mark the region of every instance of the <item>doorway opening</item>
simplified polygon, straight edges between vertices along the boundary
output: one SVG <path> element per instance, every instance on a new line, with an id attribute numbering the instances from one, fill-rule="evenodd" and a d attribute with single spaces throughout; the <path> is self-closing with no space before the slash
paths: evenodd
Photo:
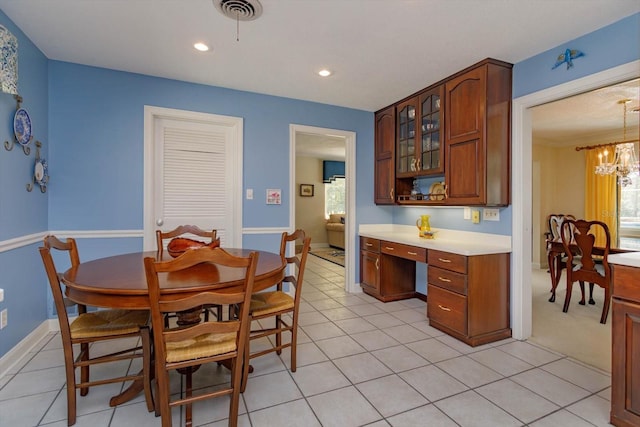
<path id="1" fill-rule="evenodd" d="M 303 227 L 312 238 L 312 249 L 320 245 L 329 246 L 327 234 L 325 212 L 325 185 L 322 174 L 323 162 L 344 162 L 344 246 L 345 286 L 346 292 L 358 292 L 355 282 L 355 239 L 355 132 L 299 125 L 290 125 L 291 160 L 290 177 L 292 199 L 291 206 L 291 229 Z"/>
<path id="2" fill-rule="evenodd" d="M 512 233 L 513 248 L 512 257 L 512 327 L 514 339 L 528 339 L 532 333 L 532 255 L 533 237 L 532 202 L 533 163 L 532 150 L 532 107 L 544 104 L 603 87 L 637 78 L 640 61 L 635 61 L 614 68 L 521 97 L 513 100 L 512 170 L 520 172 L 513 175 L 513 210 Z"/>

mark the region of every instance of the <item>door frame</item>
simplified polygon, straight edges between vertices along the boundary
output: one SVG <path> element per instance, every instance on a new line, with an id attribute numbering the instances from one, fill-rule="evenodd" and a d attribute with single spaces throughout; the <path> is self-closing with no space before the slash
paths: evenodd
<path id="1" fill-rule="evenodd" d="M 532 116 L 530 108 L 596 89 L 639 77 L 640 59 L 622 65 L 517 98 L 512 101 L 512 171 L 519 171 L 516 173 L 512 172 L 512 250 L 511 321 L 513 338 L 521 340 L 529 338 L 532 333 L 532 288 L 531 284 L 532 252 L 532 193 L 531 189 L 532 177 Z"/>
<path id="2" fill-rule="evenodd" d="M 356 132 L 294 124 L 290 124 L 290 141 L 289 168 L 290 172 L 289 181 L 289 192 L 292 196 L 289 208 L 289 216 L 290 220 L 289 229 L 293 231 L 295 220 L 295 199 L 296 143 L 296 133 L 301 132 L 309 134 L 339 136 L 345 138 L 345 171 L 346 203 L 345 209 L 347 214 L 345 218 L 345 291 L 352 293 L 361 291 L 355 281 L 355 252 L 356 206 L 355 199 L 356 177 Z"/>
<path id="3" fill-rule="evenodd" d="M 232 207 L 234 214 L 227 232 L 228 241 L 231 242 L 231 246 L 242 247 L 242 199 L 243 161 L 243 119 L 239 117 L 226 116 L 206 113 L 144 105 L 144 163 L 143 228 L 143 250 L 147 251 L 154 250 L 156 246 L 155 235 L 156 225 L 154 215 L 154 175 L 155 137 L 155 123 L 157 119 L 166 119 L 210 124 L 229 127 L 233 129 L 233 139 L 226 144 L 226 148 L 231 150 L 233 167 L 229 174 L 231 191 Z"/>

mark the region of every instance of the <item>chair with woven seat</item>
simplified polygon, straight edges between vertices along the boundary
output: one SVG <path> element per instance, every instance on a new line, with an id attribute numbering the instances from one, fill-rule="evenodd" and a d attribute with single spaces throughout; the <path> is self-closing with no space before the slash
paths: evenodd
<path id="1" fill-rule="evenodd" d="M 148 411 L 154 411 L 154 404 L 151 389 L 151 341 L 149 327 L 150 312 L 145 310 L 131 310 L 113 309 L 88 312 L 85 305 L 75 303 L 64 297 L 59 275 L 50 250 L 68 252 L 71 267 L 77 267 L 80 263 L 76 241 L 70 237 L 63 242 L 54 236 L 49 235 L 44 238 L 44 246 L 39 248 L 52 292 L 60 327 L 65 364 L 67 399 L 67 418 L 69 427 L 76 423 L 76 392 L 79 388 L 81 396 L 87 395 L 90 387 L 107 384 L 129 381 L 142 381 Z M 90 381 L 90 365 L 128 360 L 142 358 L 142 370 L 140 373 Z M 98 356 L 90 356 L 90 343 L 138 338 L 140 345 Z M 72 306 L 77 306 L 78 317 L 71 322 L 66 309 Z M 75 371 L 80 368 L 80 381 L 77 383 Z M 75 355 L 74 346 L 79 347 L 79 353 Z"/>
<path id="2" fill-rule="evenodd" d="M 581 305 L 585 305 L 584 283 L 588 281 L 590 288 L 589 304 L 595 304 L 593 297 L 593 288 L 595 283 L 604 289 L 605 293 L 600 323 L 605 324 L 607 319 L 611 297 L 611 270 L 608 260 L 610 249 L 610 235 L 608 227 L 605 223 L 599 221 L 567 220 L 562 224 L 561 237 L 567 258 L 566 266 L 567 276 L 567 291 L 563 308 L 563 312 L 567 312 L 569 307 L 573 283 L 578 281 L 580 285 L 582 294 Z M 599 229 L 606 240 L 602 248 L 595 245 L 595 233 Z M 572 246 L 578 247 L 576 251 Z"/>
<path id="3" fill-rule="evenodd" d="M 275 336 L 275 344 L 266 349 L 253 352 L 250 345 L 246 358 L 244 378 L 248 377 L 250 360 L 273 352 L 280 354 L 284 348 L 290 348 L 290 363 L 292 372 L 296 372 L 296 360 L 298 315 L 306 262 L 310 247 L 311 238 L 306 236 L 303 230 L 299 229 L 290 234 L 283 233 L 281 238 L 280 255 L 287 264 L 288 275 L 278 284 L 275 291 L 267 291 L 254 294 L 251 299 L 250 315 L 253 321 L 265 322 L 272 318 L 275 322 L 274 327 L 262 327 L 258 329 L 252 329 L 250 335 L 250 342 L 266 337 Z M 283 344 L 282 333 L 288 332 L 292 335 L 289 342 Z M 298 241 L 303 242 L 300 255 L 295 255 L 295 246 Z M 290 314 L 292 318 L 290 323 L 282 319 L 285 314 Z M 286 281 L 289 285 L 289 292 L 284 290 L 283 285 Z M 293 256 L 286 256 L 290 249 Z M 244 381 L 243 392 L 247 382 Z M 291 297 L 291 291 L 296 292 Z"/>
<path id="4" fill-rule="evenodd" d="M 183 255 L 168 261 L 157 261 L 152 257 L 145 258 L 144 262 L 149 292 L 152 319 L 157 387 L 157 405 L 160 409 L 163 427 L 171 427 L 171 407 L 185 405 L 185 425 L 190 426 L 192 422 L 192 404 L 205 399 L 231 395 L 229 413 L 229 426 L 237 426 L 239 396 L 242 379 L 244 355 L 248 346 L 249 320 L 249 308 L 258 258 L 258 252 L 251 252 L 248 257 L 238 257 L 230 254 L 221 248 L 204 248 L 186 251 Z M 213 281 L 221 275 L 237 271 L 238 283 L 237 287 L 207 288 L 176 300 L 175 294 L 160 287 L 161 278 L 196 275 L 200 277 L 210 275 Z M 238 316 L 226 321 L 215 320 L 172 327 L 166 325 L 164 319 L 165 313 L 185 311 L 207 304 L 238 306 Z M 216 390 L 203 389 L 194 396 L 192 375 L 201 364 L 230 361 L 231 379 L 228 388 L 216 383 Z M 182 397 L 171 400 L 169 374 L 173 370 L 177 370 L 186 376 L 186 386 Z"/>
<path id="5" fill-rule="evenodd" d="M 211 244 L 215 242 L 217 238 L 217 230 L 213 229 L 209 231 L 201 229 L 200 227 L 193 225 L 181 225 L 170 231 L 166 231 L 156 230 L 156 247 L 158 255 L 158 259 L 161 259 L 165 249 L 167 242 L 171 242 L 173 239 L 186 237 L 190 238 L 193 236 L 204 238 L 203 244 Z M 222 307 L 218 306 L 214 307 L 207 307 L 202 310 L 207 321 L 210 312 L 214 313 L 220 321 L 222 318 Z M 175 314 L 169 314 L 164 318 L 168 322 L 170 318 L 176 317 Z"/>

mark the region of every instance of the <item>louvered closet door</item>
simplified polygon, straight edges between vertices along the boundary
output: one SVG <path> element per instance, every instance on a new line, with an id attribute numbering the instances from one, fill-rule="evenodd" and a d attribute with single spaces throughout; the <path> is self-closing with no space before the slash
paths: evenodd
<path id="1" fill-rule="evenodd" d="M 232 140 L 232 131 L 228 126 L 166 119 L 158 119 L 155 123 L 156 128 L 154 205 L 156 224 L 160 229 L 170 230 L 182 224 L 192 224 L 204 229 L 217 229 L 223 247 L 235 243 L 229 241 L 234 215 L 231 195 L 233 190 L 231 174 L 226 171 L 233 171 L 232 158 L 226 145 Z"/>

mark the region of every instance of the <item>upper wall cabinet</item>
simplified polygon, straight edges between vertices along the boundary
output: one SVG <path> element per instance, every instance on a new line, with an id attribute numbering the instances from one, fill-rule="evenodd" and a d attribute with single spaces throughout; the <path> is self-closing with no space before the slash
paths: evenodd
<path id="1" fill-rule="evenodd" d="M 486 60 L 445 82 L 445 181 L 447 189 L 446 205 L 472 205 L 505 206 L 509 204 L 510 197 L 510 137 L 511 91 L 511 64 L 490 60 Z"/>
<path id="2" fill-rule="evenodd" d="M 391 106 L 376 113 L 376 152 L 375 203 L 380 204 L 450 205 L 466 206 L 470 205 L 507 206 L 510 199 L 510 154 L 511 64 L 491 59 L 486 59 Z M 412 193 L 414 179 L 430 177 L 445 181 L 446 197 Z M 389 170 L 389 161 L 395 161 L 395 169 Z M 388 150 L 391 143 L 396 148 L 390 155 Z M 388 126 L 393 126 L 394 131 L 390 135 Z"/>
<path id="3" fill-rule="evenodd" d="M 392 106 L 375 114 L 375 153 L 374 178 L 375 204 L 395 204 L 394 186 L 395 174 L 395 108 Z"/>

